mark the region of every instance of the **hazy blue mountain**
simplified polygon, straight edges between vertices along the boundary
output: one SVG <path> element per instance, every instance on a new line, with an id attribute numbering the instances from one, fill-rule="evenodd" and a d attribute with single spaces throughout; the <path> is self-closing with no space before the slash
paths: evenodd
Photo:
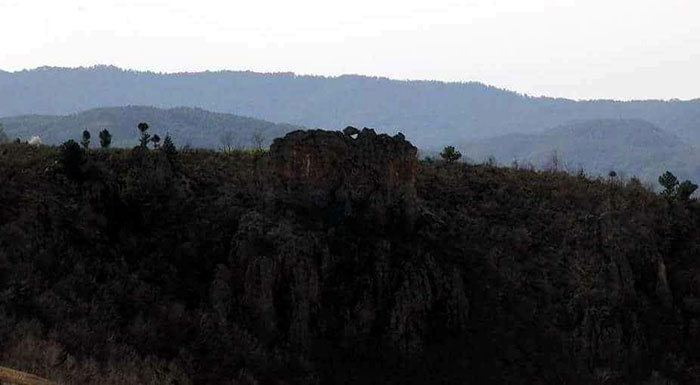
<path id="1" fill-rule="evenodd" d="M 275 122 L 285 122 L 312 127 L 339 128 L 349 125 L 375 127 L 379 130 L 391 133 L 401 131 L 416 144 L 423 148 L 438 148 L 444 145 L 509 133 L 531 133 L 575 120 L 600 119 L 643 119 L 694 143 L 700 143 L 700 100 L 686 101 L 640 101 L 636 102 L 598 101 L 575 101 L 564 99 L 534 98 L 476 83 L 448 83 L 432 81 L 402 81 L 353 75 L 336 77 L 298 76 L 291 73 L 213 72 L 169 74 L 128 71 L 106 66 L 72 69 L 46 67 L 32 70 L 0 74 L 0 117 L 27 114 L 67 114 L 98 107 L 132 105 L 151 105 L 159 107 L 193 106 L 213 111 L 254 117 Z"/>
<path id="2" fill-rule="evenodd" d="M 521 165 L 532 165 L 537 168 L 550 167 L 555 150 L 563 166 L 571 172 L 582 168 L 587 172 L 594 175 L 607 175 L 609 171 L 613 170 L 622 175 L 631 176 L 635 175 L 647 181 L 655 181 L 658 176 L 666 170 L 670 170 L 679 177 L 700 180 L 700 152 L 675 135 L 664 131 L 647 121 L 636 119 L 610 119 L 600 120 L 577 121 L 535 134 L 510 134 L 468 143 L 461 147 L 466 156 L 481 162 L 492 156 L 500 163 L 507 164 L 516 161 Z"/>
<path id="3" fill-rule="evenodd" d="M 251 147 L 252 137 L 255 133 L 260 133 L 267 144 L 273 139 L 301 127 L 285 124 L 277 124 L 257 119 L 221 113 L 215 113 L 197 108 L 187 108 L 183 107 L 167 109 L 137 106 L 92 109 L 84 112 L 64 116 L 28 115 L 5 118 L 0 119 L 9 137 L 26 139 L 34 135 L 40 135 L 44 144 L 57 144 L 69 139 L 79 139 L 84 129 L 91 131 L 93 138 L 93 145 L 98 146 L 98 132 L 106 128 L 113 134 L 113 146 L 132 146 L 138 143 L 138 133 L 137 126 L 139 122 L 146 122 L 151 126 L 150 131 L 163 137 L 170 132 L 178 146 L 188 144 L 196 147 L 213 148 L 222 148 L 221 136 L 228 131 L 232 145 Z"/>

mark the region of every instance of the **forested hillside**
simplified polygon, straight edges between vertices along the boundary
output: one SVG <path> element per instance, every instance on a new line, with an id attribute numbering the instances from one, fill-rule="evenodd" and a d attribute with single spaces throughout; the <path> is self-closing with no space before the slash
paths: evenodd
<path id="1" fill-rule="evenodd" d="M 297 76 L 291 73 L 215 72 L 169 74 L 127 71 L 112 67 L 102 67 L 71 69 L 45 67 L 34 70 L 0 74 L 0 117 L 30 114 L 55 114 L 64 115 L 99 107 L 133 105 L 150 105 L 160 107 L 195 106 L 210 110 L 311 127 L 339 128 L 348 124 L 373 127 L 388 133 L 402 132 L 410 136 L 418 147 L 429 149 L 440 148 L 447 144 L 509 133 L 533 133 L 578 119 L 644 119 L 671 133 L 694 143 L 700 142 L 700 101 L 642 101 L 638 102 L 592 101 L 579 102 L 563 99 L 529 97 L 477 83 L 447 83 L 431 81 L 401 81 L 360 76 L 323 77 L 315 76 Z"/>
<path id="2" fill-rule="evenodd" d="M 70 139 L 78 139 L 83 130 L 91 131 L 95 136 L 100 130 L 108 129 L 113 136 L 113 147 L 131 147 L 138 143 L 137 125 L 141 122 L 148 122 L 152 131 L 164 136 L 168 133 L 175 138 L 179 144 L 202 148 L 220 149 L 226 146 L 237 148 L 244 147 L 255 147 L 255 141 L 259 139 L 264 147 L 274 138 L 301 127 L 285 124 L 277 124 L 257 119 L 227 114 L 209 112 L 198 108 L 187 108 L 183 107 L 167 109 L 141 106 L 130 106 L 126 107 L 100 108 L 63 116 L 33 115 L 0 118 L 0 122 L 3 126 L 8 137 L 26 140 L 35 135 L 39 135 L 44 144 L 59 144 Z M 95 148 L 99 145 L 99 141 L 94 141 Z"/>
<path id="3" fill-rule="evenodd" d="M 461 146 L 463 152 L 475 161 L 486 161 L 491 157 L 503 165 L 510 165 L 516 163 L 523 167 L 548 168 L 557 167 L 573 172 L 582 170 L 595 176 L 606 176 L 610 171 L 614 171 L 622 177 L 636 176 L 646 181 L 655 182 L 658 176 L 669 169 L 685 179 L 700 180 L 700 151 L 675 135 L 661 130 L 651 123 L 641 120 L 610 119 L 579 121 L 556 127 L 537 134 L 510 134 L 468 143 Z"/>
<path id="4" fill-rule="evenodd" d="M 273 144 L 269 153 L 173 152 L 143 148 L 109 151 L 8 144 L 0 148 L 0 364 L 44 376 L 63 384 L 327 384 L 331 383 L 460 384 L 694 384 L 700 382 L 700 206 L 669 175 L 664 180 L 669 188 L 661 195 L 652 193 L 635 180 L 593 179 L 562 173 L 416 161 L 416 149 L 399 135 L 393 137 L 349 129 L 345 133 L 297 132 Z"/>

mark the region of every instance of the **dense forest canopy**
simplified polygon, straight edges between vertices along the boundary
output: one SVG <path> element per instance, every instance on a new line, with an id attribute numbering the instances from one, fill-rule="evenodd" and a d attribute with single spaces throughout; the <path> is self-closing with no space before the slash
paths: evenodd
<path id="1" fill-rule="evenodd" d="M 660 180 L 666 190 L 658 196 L 634 180 L 590 179 L 557 171 L 537 171 L 438 161 L 417 162 L 412 145 L 373 132 L 326 134 L 295 132 L 292 147 L 278 141 L 269 152 L 180 151 L 149 145 L 144 124 L 143 145 L 132 149 L 83 149 L 75 141 L 56 147 L 15 143 L 0 145 L 0 354 L 0 364 L 69 384 L 351 383 L 442 384 L 485 383 L 650 384 L 699 382 L 700 263 L 700 206 L 687 194 L 698 187 L 666 173 Z M 299 200 L 310 191 L 324 198 Z"/>
<path id="2" fill-rule="evenodd" d="M 411 137 L 417 146 L 427 149 L 438 149 L 447 143 L 456 143 L 508 133 L 533 133 L 575 120 L 586 119 L 643 119 L 692 143 L 700 143 L 700 101 L 577 101 L 539 97 L 530 97 L 476 83 L 448 83 L 432 81 L 403 81 L 352 75 L 336 77 L 298 76 L 291 73 L 214 72 L 165 74 L 121 70 L 115 67 L 100 66 L 76 69 L 45 67 L 33 70 L 0 73 L 0 117 L 31 114 L 69 114 L 99 107 L 133 105 L 150 105 L 160 107 L 195 106 L 209 110 L 310 127 L 339 128 L 347 124 L 373 127 L 391 134 L 401 131 Z"/>

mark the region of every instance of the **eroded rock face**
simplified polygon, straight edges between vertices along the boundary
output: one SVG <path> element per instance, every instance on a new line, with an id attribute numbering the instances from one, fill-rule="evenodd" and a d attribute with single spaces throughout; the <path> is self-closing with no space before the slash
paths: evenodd
<path id="1" fill-rule="evenodd" d="M 374 130 L 366 128 L 361 131 L 349 126 L 344 132 L 318 130 L 296 131 L 274 141 L 270 149 L 270 155 L 281 189 L 288 200 L 309 207 L 337 209 L 339 215 L 349 215 L 359 207 L 369 208 L 375 219 L 382 221 L 389 207 L 399 207 L 401 212 L 410 217 L 416 199 L 415 180 L 417 161 L 417 149 L 400 134 L 393 137 L 383 134 L 376 134 Z"/>
<path id="2" fill-rule="evenodd" d="M 217 299 L 228 290 L 236 294 L 245 318 L 254 326 L 251 331 L 261 343 L 269 347 L 281 342 L 288 349 L 319 364 L 332 360 L 341 365 L 352 355 L 363 357 L 370 354 L 378 360 L 386 360 L 397 365 L 422 360 L 429 350 L 444 343 L 448 336 L 462 335 L 467 329 L 470 308 L 464 276 L 455 265 L 435 260 L 427 251 L 403 248 L 399 242 L 377 238 L 357 240 L 297 226 L 285 220 L 274 221 L 255 210 L 242 215 L 238 233 L 233 238 L 232 252 L 229 257 L 229 273 L 221 275 L 224 280 L 216 285 L 221 288 L 214 296 L 216 302 L 226 302 Z"/>

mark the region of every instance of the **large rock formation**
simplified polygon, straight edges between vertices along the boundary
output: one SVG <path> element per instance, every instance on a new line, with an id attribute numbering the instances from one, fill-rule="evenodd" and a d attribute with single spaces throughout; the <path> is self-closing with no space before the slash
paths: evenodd
<path id="1" fill-rule="evenodd" d="M 385 134 L 376 134 L 374 130 L 366 128 L 361 131 L 353 127 L 347 127 L 344 132 L 316 130 L 292 132 L 274 141 L 270 149 L 271 160 L 286 201 L 304 206 L 323 209 L 334 219 L 341 219 L 361 209 L 367 218 L 383 224 L 387 218 L 387 210 L 397 209 L 403 221 L 412 218 L 416 199 L 415 180 L 417 160 L 417 149 L 400 134 L 392 137 Z"/>

